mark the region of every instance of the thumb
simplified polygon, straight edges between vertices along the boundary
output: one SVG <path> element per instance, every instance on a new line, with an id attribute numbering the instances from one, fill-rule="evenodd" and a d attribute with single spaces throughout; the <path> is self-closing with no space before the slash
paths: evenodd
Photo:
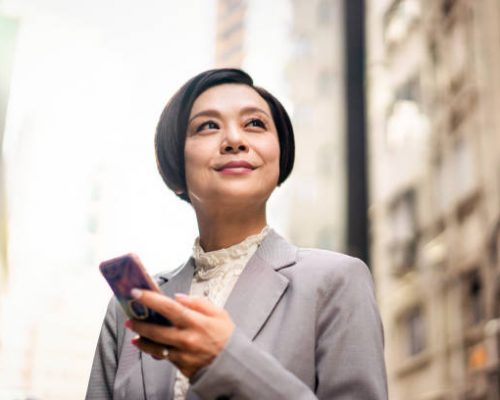
<path id="1" fill-rule="evenodd" d="M 181 293 L 176 293 L 174 299 L 186 307 L 190 309 L 198 312 L 205 315 L 210 316 L 216 315 L 220 311 L 219 307 L 215 306 L 210 300 L 200 297 L 194 296 L 189 296 L 185 294 Z"/>

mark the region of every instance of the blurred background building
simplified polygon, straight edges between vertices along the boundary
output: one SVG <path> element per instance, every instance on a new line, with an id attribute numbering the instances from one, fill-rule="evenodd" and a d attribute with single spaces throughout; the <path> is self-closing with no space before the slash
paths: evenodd
<path id="1" fill-rule="evenodd" d="M 6 191 L 5 172 L 3 154 L 3 141 L 8 102 L 13 56 L 15 45 L 15 41 L 17 30 L 17 21 L 0 15 L 0 57 L 2 60 L 0 74 L 0 287 L 6 276 L 7 268 L 7 214 Z"/>
<path id="2" fill-rule="evenodd" d="M 8 261 L 7 252 L 8 230 L 8 224 L 7 220 L 8 210 L 6 188 L 6 180 L 3 142 L 9 95 L 16 36 L 18 28 L 18 22 L 14 19 L 2 16 L 0 12 L 0 60 L 2 60 L 0 64 L 0 314 L 1 312 L 1 306 L 7 286 Z M 2 351 L 2 341 L 0 337 L 0 354 Z M 0 315 L 0 331 L 2 330 L 1 313 Z"/>
<path id="3" fill-rule="evenodd" d="M 346 226 L 347 222 L 346 165 L 346 137 L 344 59 L 344 10 L 342 1 L 328 0 L 305 0 L 268 2 L 260 0 L 217 0 L 216 51 L 215 64 L 220 67 L 240 67 L 251 73 L 257 85 L 264 86 L 279 98 L 289 110 L 295 131 L 297 152 L 294 172 L 287 182 L 271 200 L 271 223 L 294 242 L 306 247 L 319 247 L 343 251 L 347 250 Z"/>
<path id="4" fill-rule="evenodd" d="M 496 0 L 379 0 L 367 2 L 368 76 L 369 121 L 370 208 L 372 261 L 386 334 L 386 349 L 391 399 L 499 399 L 500 272 L 499 253 L 500 191 L 500 3 Z"/>
<path id="5" fill-rule="evenodd" d="M 346 187 L 346 136 L 344 58 L 344 38 L 343 5 L 341 1 L 320 0 L 316 1 L 298 1 L 292 2 L 293 17 L 290 34 L 292 49 L 286 72 L 289 81 L 290 97 L 293 107 L 292 119 L 296 136 L 297 159 L 294 169 L 292 190 L 288 199 L 290 203 L 289 224 L 288 234 L 292 241 L 304 247 L 319 247 L 345 251 L 347 246 L 346 233 L 347 220 L 346 215 L 347 204 Z"/>
<path id="6" fill-rule="evenodd" d="M 245 34 L 245 22 L 247 2 L 243 0 L 218 0 L 216 5 L 217 9 L 216 19 L 215 58 L 215 66 L 220 67 L 229 66 L 237 68 L 241 68 L 245 52 L 244 46 Z"/>

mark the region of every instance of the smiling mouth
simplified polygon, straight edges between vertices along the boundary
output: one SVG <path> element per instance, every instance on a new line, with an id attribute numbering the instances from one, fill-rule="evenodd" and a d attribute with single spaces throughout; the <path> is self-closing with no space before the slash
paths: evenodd
<path id="1" fill-rule="evenodd" d="M 225 164 L 220 167 L 216 168 L 216 171 L 226 175 L 238 175 L 251 173 L 256 167 L 245 161 L 232 161 Z"/>

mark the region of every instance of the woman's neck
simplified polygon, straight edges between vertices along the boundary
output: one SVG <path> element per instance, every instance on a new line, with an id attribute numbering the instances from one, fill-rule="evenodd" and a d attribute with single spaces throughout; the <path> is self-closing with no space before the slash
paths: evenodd
<path id="1" fill-rule="evenodd" d="M 205 215 L 199 212 L 196 212 L 198 223 L 200 242 L 201 247 L 207 252 L 229 247 L 241 242 L 249 236 L 260 233 L 267 224 L 265 209 L 258 212 L 245 213 L 240 210 L 237 212 L 230 212 L 226 210 L 220 212 L 215 215 Z"/>

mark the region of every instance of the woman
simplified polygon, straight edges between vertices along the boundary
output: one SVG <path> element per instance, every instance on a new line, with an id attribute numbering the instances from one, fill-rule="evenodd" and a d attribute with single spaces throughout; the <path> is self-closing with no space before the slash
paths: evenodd
<path id="1" fill-rule="evenodd" d="M 245 72 L 235 69 L 216 69 L 201 73 L 186 83 L 174 96 L 164 109 L 157 128 L 155 143 L 159 170 L 166 184 L 181 198 L 191 203 L 197 218 L 199 233 L 189 260 L 174 272 L 159 275 L 158 282 L 164 295 L 142 290 L 133 290 L 133 296 L 141 303 L 159 312 L 172 321 L 174 327 L 164 327 L 127 319 L 115 300 L 110 303 L 101 333 L 88 386 L 87 399 L 350 399 L 386 399 L 387 395 L 383 350 L 383 332 L 375 301 L 371 276 L 366 266 L 359 260 L 330 251 L 296 248 L 266 225 L 266 203 L 273 190 L 289 176 L 294 162 L 294 139 L 289 117 L 279 101 L 266 91 L 253 85 L 252 79 Z"/>

